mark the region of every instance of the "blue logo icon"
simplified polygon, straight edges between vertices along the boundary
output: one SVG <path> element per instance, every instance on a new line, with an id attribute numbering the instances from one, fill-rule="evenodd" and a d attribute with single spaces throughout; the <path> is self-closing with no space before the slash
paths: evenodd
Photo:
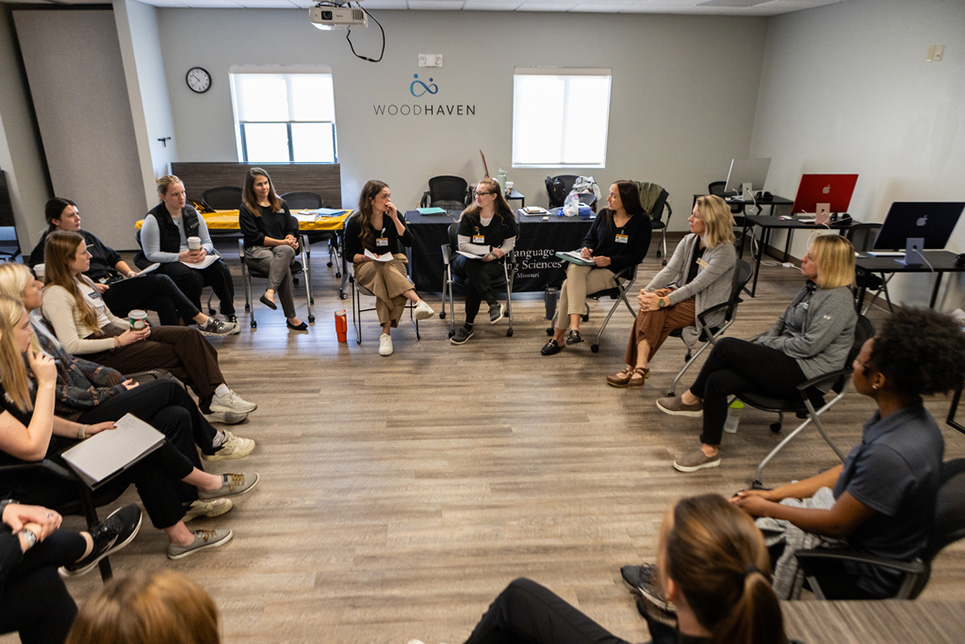
<path id="1" fill-rule="evenodd" d="M 421 97 L 428 93 L 433 95 L 437 94 L 439 90 L 438 85 L 433 82 L 433 78 L 428 79 L 429 84 L 417 79 L 419 78 L 418 74 L 413 74 L 414 79 L 410 85 L 410 93 L 415 97 Z"/>

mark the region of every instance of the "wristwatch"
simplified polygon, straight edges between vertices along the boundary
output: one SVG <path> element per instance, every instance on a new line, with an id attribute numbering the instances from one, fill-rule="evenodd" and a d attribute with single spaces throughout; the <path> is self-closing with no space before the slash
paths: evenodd
<path id="1" fill-rule="evenodd" d="M 38 539 L 37 535 L 33 532 L 24 528 L 23 528 L 16 532 L 18 536 L 22 535 L 25 539 L 27 543 L 27 548 L 28 550 L 37 544 Z"/>
<path id="2" fill-rule="evenodd" d="M 666 304 L 666 303 L 663 298 L 664 297 L 658 297 L 657 303 L 659 309 L 665 308 Z"/>

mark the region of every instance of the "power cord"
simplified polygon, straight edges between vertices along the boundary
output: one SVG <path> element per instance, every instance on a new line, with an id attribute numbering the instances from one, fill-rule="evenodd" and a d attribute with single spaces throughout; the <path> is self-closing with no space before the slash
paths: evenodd
<path id="1" fill-rule="evenodd" d="M 380 62 L 384 55 L 386 41 L 384 28 L 374 15 L 371 14 L 368 10 L 361 6 L 360 2 L 354 3 L 379 26 L 382 40 L 380 55 L 375 59 L 365 56 L 359 55 L 355 50 L 354 45 L 351 40 L 351 27 L 348 28 L 346 38 L 350 46 L 352 53 L 358 58 L 369 62 L 376 63 Z"/>

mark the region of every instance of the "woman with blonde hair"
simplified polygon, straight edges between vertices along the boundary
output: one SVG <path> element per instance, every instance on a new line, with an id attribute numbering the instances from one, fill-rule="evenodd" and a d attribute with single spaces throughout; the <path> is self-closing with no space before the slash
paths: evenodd
<path id="1" fill-rule="evenodd" d="M 853 343 L 856 319 L 851 288 L 855 275 L 853 246 L 846 238 L 836 235 L 823 235 L 814 239 L 802 261 L 801 272 L 807 281 L 785 312 L 767 332 L 749 341 L 729 337 L 718 340 L 694 383 L 683 395 L 660 398 L 656 402 L 658 408 L 668 414 L 699 418 L 703 416 L 702 447 L 675 459 L 674 468 L 684 473 L 720 465 L 719 449 L 730 396 L 745 391 L 757 391 L 776 398 L 793 398 L 798 396 L 798 385 L 809 379 L 842 368 Z"/>
<path id="2" fill-rule="evenodd" d="M 297 317 L 294 302 L 291 269 L 299 243 L 298 222 L 291 214 L 287 205 L 275 192 L 272 182 L 266 171 L 260 168 L 251 168 L 246 176 L 242 203 L 240 207 L 239 222 L 244 239 L 244 249 L 246 262 L 268 275 L 268 286 L 260 301 L 273 310 L 277 309 L 275 298 L 276 292 L 280 300 L 286 320 L 286 325 L 290 330 L 304 331 L 308 329 L 307 325 Z"/>
<path id="3" fill-rule="evenodd" d="M 83 236 L 73 232 L 56 231 L 49 235 L 45 247 L 45 281 L 43 313 L 66 351 L 125 373 L 154 369 L 165 369 L 192 388 L 199 397 L 199 406 L 205 414 L 221 414 L 217 419 L 227 423 L 240 422 L 258 406 L 245 400 L 227 386 L 219 365 L 217 352 L 196 328 L 175 326 L 147 327 L 133 330 L 128 322 L 110 313 L 92 282 L 82 274 L 89 268 L 90 258 Z"/>
<path id="4" fill-rule="evenodd" d="M 669 262 L 640 292 L 638 299 L 640 309 L 632 329 L 625 356 L 626 368 L 622 371 L 607 377 L 607 384 L 616 387 L 642 387 L 650 374 L 649 363 L 672 330 L 693 327 L 696 323 L 696 315 L 727 301 L 730 296 L 737 256 L 734 245 L 733 220 L 729 206 L 719 196 L 709 195 L 699 197 L 688 220 L 690 233 L 679 242 Z M 705 322 L 711 327 L 723 324 L 725 312 L 721 310 L 712 314 Z"/>
<path id="5" fill-rule="evenodd" d="M 218 609 L 211 597 L 199 586 L 183 574 L 171 570 L 159 569 L 151 571 L 139 570 L 122 579 L 116 578 L 106 584 L 92 597 L 82 607 L 66 640 L 66 644 L 124 644 L 136 642 L 140 644 L 219 644 L 221 640 Z"/>
<path id="6" fill-rule="evenodd" d="M 434 316 L 434 311 L 417 293 L 414 286 L 407 276 L 406 266 L 407 262 L 402 246 L 412 246 L 412 236 L 391 200 L 391 191 L 386 183 L 376 180 L 369 180 L 362 189 L 357 210 L 346 222 L 344 235 L 345 257 L 354 264 L 354 275 L 357 282 L 376 296 L 376 309 L 382 329 L 379 351 L 380 356 L 390 356 L 394 350 L 390 334 L 391 328 L 397 327 L 407 300 L 415 304 L 414 317 L 420 321 Z M 392 260 L 382 261 L 376 258 L 390 252 Z"/>
<path id="7" fill-rule="evenodd" d="M 503 275 L 503 258 L 515 248 L 517 226 L 515 218 L 497 182 L 489 177 L 479 182 L 474 191 L 475 202 L 464 210 L 459 220 L 457 234 L 458 250 L 473 256 L 457 254 L 453 261 L 453 272 L 466 280 L 466 320 L 464 326 L 457 329 L 450 342 L 455 345 L 465 344 L 472 336 L 474 323 L 481 301 L 485 300 L 489 307 L 489 323 L 494 324 L 503 318 L 505 309 L 497 300 L 491 285 Z"/>

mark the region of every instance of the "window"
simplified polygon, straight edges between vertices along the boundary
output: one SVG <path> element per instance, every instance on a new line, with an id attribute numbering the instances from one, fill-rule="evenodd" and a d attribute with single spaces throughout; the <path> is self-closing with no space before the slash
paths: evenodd
<path id="1" fill-rule="evenodd" d="M 335 163 L 337 158 L 333 81 L 330 68 L 232 68 L 229 73 L 235 119 L 239 160 L 243 162 L 260 163 L 314 162 Z"/>
<path id="2" fill-rule="evenodd" d="M 578 69 L 516 68 L 514 74 L 513 140 L 512 167 L 605 167 L 611 73 L 609 69 Z"/>

